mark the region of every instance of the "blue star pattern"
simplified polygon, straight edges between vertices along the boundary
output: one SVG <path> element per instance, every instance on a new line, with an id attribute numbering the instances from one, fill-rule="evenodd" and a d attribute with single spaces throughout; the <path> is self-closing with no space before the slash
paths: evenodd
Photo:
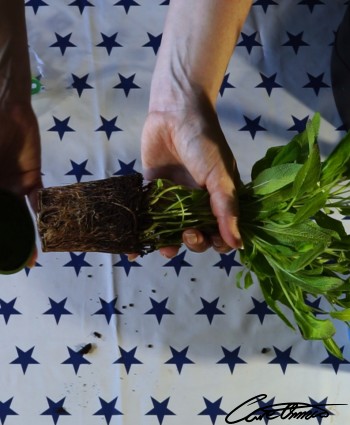
<path id="1" fill-rule="evenodd" d="M 90 361 L 86 359 L 80 351 L 80 350 L 76 351 L 69 347 L 67 347 L 69 353 L 69 357 L 61 363 L 67 365 L 72 365 L 76 374 L 77 374 L 81 365 L 90 365 L 91 363 Z"/>
<path id="2" fill-rule="evenodd" d="M 153 408 L 148 412 L 145 414 L 150 415 L 157 416 L 160 425 L 162 424 L 165 416 L 174 415 L 176 414 L 168 408 L 168 402 L 169 404 L 170 397 L 161 402 L 157 401 L 155 398 L 151 397 L 153 405 Z"/>
<path id="3" fill-rule="evenodd" d="M 58 421 L 60 416 L 70 416 L 70 412 L 69 414 L 64 407 L 65 399 L 65 397 L 58 401 L 59 402 L 54 402 L 54 401 L 47 397 L 47 402 L 49 406 L 50 407 L 40 414 L 46 416 L 51 416 L 54 423 L 56 425 Z"/>
<path id="4" fill-rule="evenodd" d="M 14 298 L 14 299 L 8 302 L 4 301 L 5 300 L 0 299 L 0 315 L 2 315 L 4 319 L 6 324 L 7 324 L 9 320 L 12 315 L 19 315 L 23 314 L 16 309 L 15 310 L 14 306 L 16 302 L 17 298 Z"/>
<path id="5" fill-rule="evenodd" d="M 0 418 L 1 424 L 4 424 L 6 420 L 7 416 L 14 416 L 18 415 L 12 408 L 11 410 L 11 406 L 13 399 L 13 397 L 12 397 L 5 402 L 0 401 Z"/>
<path id="6" fill-rule="evenodd" d="M 11 364 L 17 364 L 21 365 L 24 374 L 25 374 L 29 365 L 39 364 L 39 362 L 35 360 L 32 356 L 34 349 L 34 347 L 26 351 L 21 350 L 20 348 L 16 347 L 18 357 L 11 362 Z"/>
<path id="7" fill-rule="evenodd" d="M 217 298 L 213 301 L 209 302 L 201 297 L 202 305 L 203 303 L 203 308 L 199 310 L 196 314 L 199 315 L 206 315 L 210 324 L 212 324 L 213 319 L 215 315 L 222 315 L 226 314 L 224 312 L 217 308 L 217 303 L 218 305 L 219 298 Z"/>
<path id="8" fill-rule="evenodd" d="M 177 368 L 179 374 L 181 374 L 182 369 L 185 363 L 186 364 L 193 364 L 194 362 L 187 357 L 188 347 L 187 347 L 180 351 L 178 351 L 172 347 L 170 347 L 173 357 L 168 360 L 164 363 L 169 364 L 175 364 Z"/>
<path id="9" fill-rule="evenodd" d="M 58 119 L 57 117 L 53 116 L 53 117 L 55 124 L 54 126 L 47 130 L 50 131 L 54 131 L 58 133 L 60 140 L 62 140 L 66 132 L 74 132 L 75 130 L 69 126 L 68 127 L 69 120 L 70 122 L 70 117 L 68 117 L 62 120 Z"/>
<path id="10" fill-rule="evenodd" d="M 168 301 L 168 297 L 160 302 L 158 302 L 150 297 L 151 305 L 152 303 L 152 308 L 145 312 L 146 315 L 155 315 L 159 324 L 160 324 L 164 315 L 173 315 L 174 313 L 165 307 Z"/>
<path id="11" fill-rule="evenodd" d="M 102 116 L 100 116 L 102 123 L 103 124 L 94 131 L 101 132 L 105 132 L 108 140 L 109 140 L 114 132 L 118 132 L 123 130 L 115 125 L 115 124 L 118 117 L 117 116 L 109 120 L 105 118 Z"/>
<path id="12" fill-rule="evenodd" d="M 204 415 L 209 416 L 213 425 L 214 425 L 218 416 L 227 415 L 227 414 L 221 407 L 222 397 L 215 401 L 216 402 L 211 402 L 211 401 L 204 397 L 203 396 L 206 407 L 203 411 L 198 414 L 200 415 Z"/>
<path id="13" fill-rule="evenodd" d="M 62 315 L 71 315 L 72 313 L 65 308 L 65 303 L 66 305 L 67 298 L 64 299 L 59 302 L 57 302 L 53 300 L 49 297 L 49 301 L 51 305 L 51 308 L 44 312 L 43 314 L 48 315 L 53 315 L 55 318 L 56 323 L 59 324 Z"/>
<path id="14" fill-rule="evenodd" d="M 122 356 L 113 363 L 118 364 L 124 364 L 127 374 L 130 372 L 130 369 L 132 365 L 137 364 L 141 364 L 143 363 L 139 360 L 135 358 L 135 354 L 137 347 L 136 347 L 129 351 L 124 350 L 123 348 L 119 347 L 120 352 Z"/>
<path id="15" fill-rule="evenodd" d="M 349 362 L 349 333 L 337 322 L 337 336 L 344 359 L 332 357 L 318 341 L 305 341 L 283 324 L 264 299 L 256 279 L 248 289 L 236 288 L 236 276 L 245 267 L 241 250 L 219 253 L 211 248 L 200 254 L 192 252 L 183 245 L 174 258 L 163 257 L 157 252 L 129 261 L 126 253 L 63 252 L 43 253 L 37 236 L 38 257 L 33 268 L 28 267 L 12 276 L 1 275 L 0 320 L 2 347 L 0 351 L 3 379 L 0 398 L 0 425 L 43 423 L 58 425 L 113 424 L 196 425 L 225 424 L 230 410 L 259 393 L 266 393 L 266 398 L 246 407 L 262 417 L 252 422 L 275 424 L 264 412 L 273 404 L 296 400 L 310 404 L 310 411 L 316 415 L 318 405 L 325 405 L 330 417 L 313 417 L 309 423 L 343 425 L 350 419 L 347 401 Z M 159 56 L 168 6 L 177 7 L 177 0 L 112 0 L 108 1 L 86 0 L 24 0 L 27 23 L 31 71 L 44 87 L 30 99 L 38 117 L 42 146 L 43 186 L 61 185 L 144 172 L 141 150 L 142 130 L 148 112 L 152 73 Z M 268 148 L 284 144 L 303 130 L 316 110 L 326 117 L 320 133 L 320 146 L 326 155 L 346 131 L 333 103 L 329 62 L 339 23 L 350 1 L 316 0 L 254 0 L 247 21 L 240 31 L 234 55 L 222 72 L 215 108 L 225 137 L 235 156 L 242 180 L 249 181 L 251 166 Z M 327 302 L 320 296 L 305 300 L 320 320 L 326 319 Z M 208 53 L 204 72 L 216 65 Z M 145 170 L 145 186 L 148 177 L 159 174 L 157 170 Z M 152 155 L 162 160 L 164 152 L 159 146 Z M 157 142 L 158 128 L 151 131 L 151 140 Z M 350 225 L 349 216 L 344 216 L 344 226 Z M 189 6 L 189 17 L 195 16 Z M 203 6 L 198 2 L 198 14 Z"/>
<path id="16" fill-rule="evenodd" d="M 59 34 L 55 33 L 56 39 L 57 41 L 49 46 L 52 47 L 57 47 L 60 49 L 62 56 L 65 54 L 67 48 L 77 47 L 75 44 L 70 41 L 70 39 L 72 35 L 72 33 L 70 33 L 64 36 L 62 36 Z"/>
<path id="17" fill-rule="evenodd" d="M 107 424 L 109 424 L 112 418 L 112 416 L 123 415 L 123 413 L 119 411 L 119 410 L 115 408 L 116 402 L 117 404 L 118 397 L 115 398 L 109 402 L 106 402 L 103 398 L 99 397 L 101 408 L 93 414 L 96 416 L 96 415 L 100 416 L 100 415 L 104 416 Z"/>
<path id="18" fill-rule="evenodd" d="M 117 297 L 112 300 L 113 301 L 108 302 L 101 298 L 100 297 L 100 302 L 102 307 L 93 314 L 98 315 L 104 315 L 107 321 L 109 324 L 113 315 L 118 315 L 122 314 L 115 306 L 115 305 L 117 301 Z"/>
<path id="19" fill-rule="evenodd" d="M 79 182 L 81 181 L 83 176 L 90 176 L 93 174 L 87 170 L 86 171 L 86 167 L 88 160 L 86 160 L 79 164 L 71 160 L 70 160 L 72 167 L 72 168 L 68 173 L 67 171 L 66 175 L 74 175 L 76 178 L 77 182 Z"/>

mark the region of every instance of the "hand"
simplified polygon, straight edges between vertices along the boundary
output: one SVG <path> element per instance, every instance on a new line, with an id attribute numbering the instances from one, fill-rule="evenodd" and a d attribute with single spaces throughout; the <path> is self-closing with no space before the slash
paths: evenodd
<path id="1" fill-rule="evenodd" d="M 207 189 L 209 193 L 213 214 L 217 217 L 220 234 L 216 235 L 209 240 L 205 235 L 194 229 L 189 229 L 183 232 L 183 240 L 188 248 L 196 252 L 202 252 L 211 246 L 217 251 L 222 253 L 241 246 L 241 239 L 238 228 L 238 202 L 235 196 L 237 186 L 239 179 L 234 157 L 225 139 L 216 114 L 210 105 L 204 106 L 205 102 L 198 102 L 200 106 L 170 111 L 150 112 L 147 118 L 143 129 L 141 150 L 145 177 L 150 180 L 156 178 L 167 178 L 177 183 L 193 187 L 201 187 Z M 160 250 L 161 254 L 170 257 L 176 255 L 179 247 L 167 247 Z"/>
<path id="2" fill-rule="evenodd" d="M 12 106 L 0 103 L 0 124 L 1 128 L 0 137 L 0 188 L 9 190 L 24 198 L 26 194 L 30 201 L 32 208 L 36 211 L 36 194 L 38 189 L 42 186 L 40 170 L 40 140 L 37 120 L 29 103 Z M 32 266 L 35 264 L 36 254 L 29 261 L 28 266 Z"/>

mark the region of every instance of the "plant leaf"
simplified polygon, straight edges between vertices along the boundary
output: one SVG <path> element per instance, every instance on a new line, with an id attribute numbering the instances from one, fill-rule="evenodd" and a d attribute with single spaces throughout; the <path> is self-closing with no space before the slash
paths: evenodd
<path id="1" fill-rule="evenodd" d="M 336 330 L 332 322 L 328 319 L 323 320 L 315 318 L 312 312 L 302 312 L 297 310 L 293 312 L 298 325 L 304 338 L 312 340 L 319 339 L 329 339 L 335 334 Z"/>
<path id="2" fill-rule="evenodd" d="M 321 163 L 319 149 L 317 145 L 313 145 L 308 158 L 299 171 L 296 176 L 293 185 L 293 198 L 299 198 L 305 193 L 312 193 L 316 186 L 318 182 L 320 177 L 321 167 Z"/>
<path id="3" fill-rule="evenodd" d="M 325 192 L 316 193 L 316 195 L 312 196 L 305 202 L 303 206 L 298 209 L 296 213 L 292 224 L 296 224 L 311 218 L 324 207 L 328 197 L 328 194 Z"/>
<path id="4" fill-rule="evenodd" d="M 254 194 L 259 195 L 264 195 L 272 193 L 284 187 L 293 182 L 298 172 L 302 166 L 301 164 L 289 163 L 291 164 L 283 164 L 272 167 L 264 170 L 253 180 L 252 185 Z"/>

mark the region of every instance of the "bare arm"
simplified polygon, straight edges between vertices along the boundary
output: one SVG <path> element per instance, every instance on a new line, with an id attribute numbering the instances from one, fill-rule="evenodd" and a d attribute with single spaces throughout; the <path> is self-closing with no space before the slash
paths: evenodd
<path id="1" fill-rule="evenodd" d="M 239 178 L 234 158 L 221 129 L 215 109 L 216 100 L 229 61 L 251 5 L 252 0 L 171 0 L 152 81 L 150 97 L 149 114 L 145 124 L 142 140 L 142 159 L 147 177 L 166 177 L 178 182 L 206 187 L 210 194 L 212 209 L 218 220 L 220 235 L 209 241 L 197 231 L 184 231 L 184 241 L 190 249 L 199 252 L 204 251 L 210 245 L 222 252 L 242 246 L 238 226 L 238 204 L 235 194 Z M 174 255 L 175 249 L 163 249 L 163 254 L 169 256 Z"/>

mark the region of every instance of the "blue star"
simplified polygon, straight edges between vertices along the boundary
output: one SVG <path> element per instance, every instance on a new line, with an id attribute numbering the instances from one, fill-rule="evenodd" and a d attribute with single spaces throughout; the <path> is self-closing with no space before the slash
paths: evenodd
<path id="1" fill-rule="evenodd" d="M 247 124 L 238 131 L 246 131 L 250 132 L 252 139 L 254 139 L 257 132 L 260 131 L 266 131 L 266 129 L 259 124 L 261 117 L 261 115 L 256 118 L 252 120 L 244 115 L 244 118 Z"/>
<path id="2" fill-rule="evenodd" d="M 255 32 L 248 36 L 248 35 L 242 32 L 241 35 L 243 40 L 236 45 L 239 46 L 246 47 L 247 50 L 250 55 L 253 48 L 253 47 L 262 46 L 261 43 L 260 43 L 256 40 L 255 39 L 258 33 L 259 32 Z"/>
<path id="3" fill-rule="evenodd" d="M 262 324 L 266 315 L 271 315 L 275 314 L 272 310 L 268 308 L 266 301 L 261 301 L 261 302 L 257 300 L 253 297 L 251 297 L 253 301 L 255 307 L 246 314 L 256 314 L 259 318 L 261 324 Z"/>
<path id="4" fill-rule="evenodd" d="M 292 114 L 292 118 L 294 122 L 294 125 L 289 128 L 288 127 L 288 131 L 296 131 L 299 133 L 303 132 L 305 130 L 307 122 L 309 121 L 309 115 L 305 117 L 300 120 L 295 117 Z"/>
<path id="5" fill-rule="evenodd" d="M 339 369 L 339 366 L 342 364 L 349 364 L 350 362 L 345 359 L 340 359 L 336 357 L 329 353 L 328 352 L 328 357 L 321 362 L 321 364 L 331 364 L 334 370 L 335 374 L 337 374 Z M 341 347 L 340 349 L 343 354 L 344 348 L 345 347 Z"/>
<path id="6" fill-rule="evenodd" d="M 173 356 L 169 360 L 164 363 L 167 364 L 175 364 L 177 368 L 179 374 L 181 374 L 182 368 L 185 364 L 194 364 L 194 362 L 188 358 L 187 357 L 187 352 L 189 347 L 184 348 L 182 351 L 178 351 L 172 347 L 170 346 L 171 351 Z"/>
<path id="7" fill-rule="evenodd" d="M 120 83 L 112 88 L 119 89 L 123 89 L 126 97 L 128 97 L 129 93 L 131 89 L 138 89 L 141 87 L 134 83 L 134 79 L 136 74 L 134 74 L 129 77 L 125 77 L 119 73 L 118 74 L 120 79 Z"/>
<path id="8" fill-rule="evenodd" d="M 310 13 L 312 13 L 316 5 L 324 5 L 324 2 L 320 0 L 302 0 L 297 4 L 300 5 L 305 5 L 309 7 Z"/>
<path id="9" fill-rule="evenodd" d="M 115 125 L 118 116 L 115 117 L 110 120 L 105 119 L 105 118 L 100 115 L 100 117 L 102 121 L 102 126 L 101 126 L 94 131 L 101 131 L 105 132 L 108 140 L 109 140 L 113 132 L 122 131 L 122 129 L 121 129 Z"/>
<path id="10" fill-rule="evenodd" d="M 238 251 L 234 251 L 228 254 L 220 254 L 221 260 L 215 264 L 214 263 L 214 267 L 218 267 L 221 269 L 225 269 L 227 276 L 229 276 L 232 267 L 241 267 L 243 266 L 234 259 L 237 252 Z"/>
<path id="11" fill-rule="evenodd" d="M 233 88 L 236 86 L 234 86 L 228 82 L 228 81 L 230 74 L 231 73 L 229 73 L 225 75 L 219 91 L 221 96 L 223 96 L 225 89 L 229 88 Z"/>
<path id="12" fill-rule="evenodd" d="M 69 347 L 67 347 L 67 348 L 69 352 L 69 358 L 67 359 L 63 362 L 60 364 L 70 364 L 74 367 L 75 374 L 77 374 L 81 365 L 86 364 L 92 364 L 88 360 L 84 358 L 82 353 L 79 351 L 75 351 Z"/>
<path id="13" fill-rule="evenodd" d="M 119 347 L 120 353 L 121 353 L 121 357 L 114 362 L 114 364 L 124 364 L 125 367 L 128 374 L 132 365 L 135 364 L 143 364 L 141 361 L 136 358 L 135 359 L 135 354 L 137 347 L 134 347 L 132 350 L 128 351 L 124 350 L 123 348 Z"/>
<path id="14" fill-rule="evenodd" d="M 77 47 L 76 45 L 69 41 L 72 35 L 72 33 L 69 34 L 65 36 L 62 36 L 56 33 L 55 34 L 57 41 L 48 47 L 59 47 L 61 52 L 62 56 L 64 55 L 67 48 L 70 47 Z"/>
<path id="15" fill-rule="evenodd" d="M 206 407 L 203 411 L 198 414 L 199 415 L 205 415 L 210 416 L 211 421 L 213 425 L 215 424 L 218 415 L 227 415 L 227 412 L 226 412 L 220 408 L 220 406 L 222 401 L 222 397 L 217 400 L 214 402 L 209 401 L 209 400 L 204 397 L 203 397 Z"/>
<path id="16" fill-rule="evenodd" d="M 21 313 L 17 310 L 14 307 L 15 301 L 16 303 L 17 298 L 15 298 L 9 302 L 8 303 L 0 299 L 0 315 L 3 315 L 6 325 L 7 324 L 11 315 L 19 315 L 23 314 Z"/>
<path id="17" fill-rule="evenodd" d="M 71 3 L 67 5 L 70 6 L 76 6 L 78 7 L 81 14 L 82 14 L 86 6 L 87 7 L 95 7 L 94 5 L 87 0 L 75 0 Z"/>
<path id="18" fill-rule="evenodd" d="M 169 5 L 170 4 L 170 0 L 165 0 L 161 3 L 159 4 L 161 5 Z"/>
<path id="19" fill-rule="evenodd" d="M 120 169 L 112 175 L 123 175 L 123 176 L 136 173 L 136 169 L 135 171 L 134 166 L 135 165 L 136 159 L 135 159 L 129 163 L 125 163 L 123 162 L 124 161 L 118 160 L 120 167 Z"/>
<path id="20" fill-rule="evenodd" d="M 184 258 L 186 254 L 186 250 L 183 251 L 183 252 L 177 255 L 170 260 L 170 261 L 163 265 L 163 267 L 174 267 L 175 271 L 178 277 L 182 267 L 192 267 L 192 265 L 185 261 Z"/>
<path id="21" fill-rule="evenodd" d="M 314 413 L 319 424 L 320 425 L 321 425 L 321 421 L 325 418 L 320 416 L 320 413 L 326 413 L 330 416 L 335 414 L 330 411 L 325 406 L 327 403 L 328 397 L 324 398 L 322 401 L 318 402 L 313 399 L 309 396 L 310 405 L 311 403 L 312 407 L 309 412 Z"/>
<path id="22" fill-rule="evenodd" d="M 52 418 L 54 422 L 56 425 L 60 416 L 70 415 L 66 410 L 64 407 L 65 397 L 58 401 L 59 402 L 54 402 L 54 401 L 47 397 L 46 397 L 49 408 L 42 413 L 41 414 L 41 415 L 45 415 L 52 416 Z"/>
<path id="23" fill-rule="evenodd" d="M 134 267 L 141 267 L 141 265 L 135 261 L 129 261 L 127 255 L 123 254 L 120 254 L 120 256 L 121 260 L 112 266 L 121 267 L 123 267 L 127 276 L 128 276 L 131 268 Z"/>
<path id="24" fill-rule="evenodd" d="M 125 10 L 125 11 L 127 15 L 131 6 L 140 6 L 140 4 L 133 0 L 121 0 L 114 4 L 114 6 L 123 6 Z"/>
<path id="25" fill-rule="evenodd" d="M 159 36 L 155 36 L 147 32 L 149 40 L 149 42 L 148 42 L 141 47 L 152 47 L 155 54 L 157 54 L 159 48 L 161 43 L 162 35 L 162 34 L 157 35 Z"/>
<path id="26" fill-rule="evenodd" d="M 240 347 L 237 348 L 231 351 L 225 348 L 226 347 L 221 347 L 225 356 L 222 359 L 217 362 L 217 364 L 227 364 L 232 374 L 237 363 L 238 364 L 245 364 L 247 363 L 238 356 L 240 349 Z"/>
<path id="27" fill-rule="evenodd" d="M 175 314 L 168 309 L 167 310 L 166 306 L 168 299 L 169 298 L 167 298 L 160 302 L 158 302 L 150 297 L 150 300 L 152 304 L 152 308 L 143 314 L 151 315 L 149 314 L 154 314 L 156 317 L 159 324 L 160 324 L 163 317 L 163 315 L 171 315 Z"/>
<path id="28" fill-rule="evenodd" d="M 310 45 L 303 40 L 303 36 L 304 32 L 301 32 L 297 34 L 292 34 L 287 31 L 288 41 L 283 44 L 282 46 L 288 46 L 292 47 L 296 55 L 298 52 L 300 47 L 307 46 L 309 46 Z"/>
<path id="29" fill-rule="evenodd" d="M 272 0 L 256 0 L 253 4 L 253 6 L 261 6 L 263 9 L 265 13 L 266 13 L 269 6 L 277 5 L 279 4 Z"/>
<path id="30" fill-rule="evenodd" d="M 340 125 L 340 126 L 336 128 L 336 131 L 343 131 L 347 132 L 347 129 L 345 125 L 344 124 Z"/>
<path id="31" fill-rule="evenodd" d="M 99 396 L 99 400 L 101 405 L 101 409 L 94 413 L 94 415 L 102 415 L 104 416 L 107 423 L 108 424 L 109 424 L 113 416 L 119 415 L 123 415 L 124 414 L 115 408 L 115 407 L 118 397 L 109 402 L 107 402 L 100 397 Z"/>
<path id="32" fill-rule="evenodd" d="M 73 88 L 77 90 L 79 96 L 80 98 L 82 94 L 85 89 L 93 89 L 93 87 L 86 83 L 89 76 L 89 74 L 87 74 L 81 77 L 79 77 L 74 74 L 72 74 L 73 81 L 72 86 Z"/>
<path id="33" fill-rule="evenodd" d="M 68 117 L 62 120 L 60 120 L 54 116 L 53 117 L 55 123 L 56 124 L 47 131 L 54 131 L 58 132 L 58 133 L 60 140 L 62 140 L 65 133 L 66 132 L 75 132 L 75 130 L 68 126 L 68 123 L 70 119 L 70 117 Z"/>
<path id="34" fill-rule="evenodd" d="M 156 415 L 160 424 L 161 425 L 163 421 L 165 416 L 172 415 L 176 415 L 172 411 L 167 408 L 170 398 L 170 397 L 161 402 L 159 402 L 151 396 L 153 407 L 146 415 Z"/>
<path id="35" fill-rule="evenodd" d="M 279 364 L 281 367 L 284 375 L 288 364 L 297 364 L 299 363 L 289 356 L 293 347 L 289 347 L 289 348 L 283 351 L 282 351 L 275 347 L 273 347 L 275 351 L 276 357 L 268 363 L 271 364 Z"/>
<path id="36" fill-rule="evenodd" d="M 77 276 L 78 276 L 82 267 L 91 267 L 91 264 L 87 263 L 85 260 L 86 253 L 74 254 L 76 253 L 69 253 L 71 258 L 71 261 L 70 261 L 63 266 L 64 267 L 74 267 Z"/>
<path id="37" fill-rule="evenodd" d="M 305 304 L 312 308 L 313 310 L 314 315 L 327 314 L 325 311 L 320 308 L 320 305 L 322 298 L 320 297 L 312 301 L 308 299 L 305 300 Z"/>
<path id="38" fill-rule="evenodd" d="M 124 314 L 118 310 L 115 306 L 117 299 L 117 297 L 112 300 L 113 301 L 107 302 L 101 298 L 100 297 L 100 301 L 102 308 L 97 311 L 93 314 L 96 315 L 104 315 L 107 321 L 107 323 L 110 323 L 110 321 L 113 315 L 119 315 Z"/>
<path id="39" fill-rule="evenodd" d="M 11 416 L 18 415 L 17 413 L 10 408 L 13 398 L 13 397 L 11 398 L 5 402 L 0 401 L 0 420 L 2 424 L 4 424 L 7 417 L 7 416 Z"/>
<path id="40" fill-rule="evenodd" d="M 86 160 L 79 164 L 74 162 L 75 161 L 70 160 L 72 166 L 72 170 L 66 173 L 65 175 L 74 175 L 76 178 L 78 183 L 79 182 L 80 182 L 83 176 L 86 175 L 92 175 L 92 173 L 87 170 L 86 171 L 86 167 L 88 160 Z"/>
<path id="41" fill-rule="evenodd" d="M 265 424 L 269 424 L 268 423 L 271 418 L 269 418 L 269 413 L 272 417 L 272 413 L 274 413 L 273 417 L 274 416 L 278 416 L 280 412 L 276 412 L 271 406 L 273 406 L 275 401 L 275 397 L 274 397 L 269 400 L 270 401 L 265 402 L 262 400 L 258 399 L 258 404 L 260 408 L 255 411 L 257 416 L 259 415 L 263 415 L 263 418 L 265 422 Z"/>
<path id="42" fill-rule="evenodd" d="M 218 309 L 217 306 L 219 299 L 219 297 L 214 300 L 211 302 L 206 301 L 206 300 L 201 297 L 203 308 L 196 313 L 196 315 L 206 315 L 210 324 L 211 324 L 213 319 L 215 315 L 224 315 L 225 313 Z"/>
<path id="43" fill-rule="evenodd" d="M 61 302 L 57 302 L 53 300 L 49 297 L 50 305 L 51 303 L 51 308 L 42 314 L 49 315 L 53 315 L 55 318 L 57 324 L 58 324 L 62 315 L 71 315 L 72 313 L 66 309 L 65 310 L 65 306 L 67 299 L 68 298 L 64 298 Z"/>
<path id="44" fill-rule="evenodd" d="M 42 0 L 30 0 L 25 3 L 25 6 L 31 6 L 33 8 L 34 14 L 37 14 L 39 7 L 43 6 L 47 6 L 49 5 Z"/>
<path id="45" fill-rule="evenodd" d="M 327 84 L 323 82 L 324 73 L 319 74 L 321 75 L 316 76 L 310 75 L 312 74 L 307 73 L 309 80 L 309 81 L 305 86 L 304 84 L 303 88 L 312 88 L 317 97 L 321 88 L 327 88 L 331 87 Z"/>
<path id="46" fill-rule="evenodd" d="M 116 41 L 116 40 L 118 33 L 119 32 L 117 32 L 110 36 L 108 36 L 102 33 L 101 34 L 103 40 L 101 43 L 97 44 L 97 47 L 102 47 L 106 48 L 108 55 L 110 55 L 114 47 L 124 47 Z"/>
<path id="47" fill-rule="evenodd" d="M 27 368 L 30 364 L 39 364 L 39 362 L 34 359 L 33 359 L 32 355 L 34 348 L 35 347 L 33 347 L 27 351 L 23 351 L 17 347 L 16 348 L 18 356 L 16 359 L 11 362 L 11 364 L 20 364 L 25 375 Z"/>
<path id="48" fill-rule="evenodd" d="M 260 74 L 260 75 L 262 79 L 262 83 L 261 83 L 255 87 L 258 88 L 265 88 L 268 94 L 268 96 L 271 96 L 271 93 L 274 88 L 281 88 L 282 86 L 278 83 L 275 81 L 277 74 L 277 73 L 274 74 L 269 77 L 261 73 Z"/>

